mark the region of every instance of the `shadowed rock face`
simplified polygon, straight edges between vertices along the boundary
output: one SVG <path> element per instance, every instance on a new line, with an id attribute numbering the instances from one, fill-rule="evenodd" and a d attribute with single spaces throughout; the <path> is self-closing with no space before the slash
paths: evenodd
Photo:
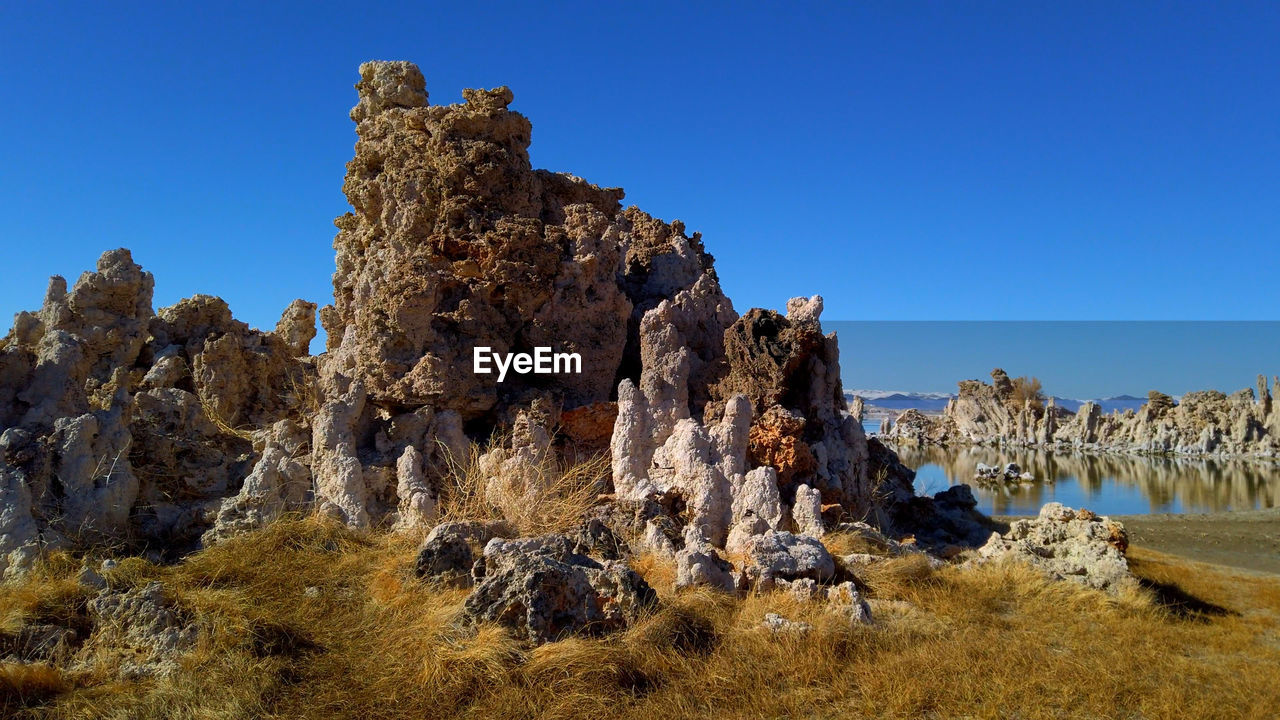
<path id="1" fill-rule="evenodd" d="M 0 353 L 0 464 L 0 572 L 8 576 L 26 566 L 41 548 L 100 542 L 131 542 L 164 555 L 192 548 L 211 523 L 221 499 L 234 494 L 259 457 L 249 432 L 237 428 L 259 428 L 303 411 L 298 395 L 312 382 L 306 363 L 297 359 L 314 334 L 314 305 L 299 301 L 290 306 L 277 333 L 262 333 L 234 320 L 222 300 L 200 295 L 154 313 L 151 307 L 153 277 L 136 264 L 126 249 L 104 253 L 95 271 L 85 273 L 69 291 L 63 278 L 53 278 L 41 311 L 20 313 Z"/>
<path id="2" fill-rule="evenodd" d="M 754 418 L 749 434 L 749 457 L 752 464 L 776 467 L 785 502 L 791 503 L 798 484 L 819 490 L 822 503 L 842 506 L 849 515 L 860 518 L 874 510 L 868 474 L 868 453 L 865 435 L 860 423 L 845 404 L 839 370 L 839 351 L 835 335 L 822 335 L 821 326 L 822 298 L 818 296 L 789 300 L 786 315 L 756 308 L 743 316 L 725 333 L 727 373 L 712 389 L 713 402 L 707 407 L 707 417 L 715 417 L 728 399 L 738 394 L 750 399 Z"/>
<path id="3" fill-rule="evenodd" d="M 1280 412 L 1275 407 L 1264 376 L 1258 376 L 1257 393 L 1247 388 L 1228 396 L 1216 390 L 1188 393 L 1176 404 L 1170 396 L 1152 390 L 1147 403 L 1136 411 L 1104 415 L 1096 403 L 1086 402 L 1075 414 L 1055 406 L 1051 398 L 1046 408 L 1015 407 L 1007 374 L 997 368 L 991 386 L 976 380 L 961 381 L 958 396 L 949 404 L 941 417 L 926 417 L 911 410 L 899 417 L 889 436 L 894 439 L 927 444 L 1009 444 L 1055 448 L 1079 448 L 1122 452 L 1273 457 L 1280 453 Z"/>

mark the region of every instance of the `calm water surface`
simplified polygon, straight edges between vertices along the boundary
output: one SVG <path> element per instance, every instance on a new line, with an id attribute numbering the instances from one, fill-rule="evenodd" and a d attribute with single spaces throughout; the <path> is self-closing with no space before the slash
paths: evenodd
<path id="1" fill-rule="evenodd" d="M 903 463 L 917 471 L 916 492 L 929 495 L 961 482 L 971 485 L 979 502 L 979 510 L 988 514 L 1013 515 L 1035 514 L 1044 503 L 1055 501 L 1077 508 L 1085 507 L 1101 514 L 1191 513 L 1268 508 L 1280 505 L 1280 462 L 1154 457 L 1103 454 L 1057 453 L 1026 449 L 907 447 L 895 447 Z M 973 480 L 977 464 L 1002 465 L 1013 461 L 1036 477 L 1034 484 L 993 488 L 980 486 Z"/>

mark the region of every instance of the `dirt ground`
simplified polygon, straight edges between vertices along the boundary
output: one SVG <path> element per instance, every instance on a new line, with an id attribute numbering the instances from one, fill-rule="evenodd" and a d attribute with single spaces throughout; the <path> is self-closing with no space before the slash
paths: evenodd
<path id="1" fill-rule="evenodd" d="M 1198 514 L 1169 514 L 1124 516 L 1116 518 L 1124 523 L 1132 544 L 1203 562 L 1280 575 L 1280 507 L 1264 510 Z"/>

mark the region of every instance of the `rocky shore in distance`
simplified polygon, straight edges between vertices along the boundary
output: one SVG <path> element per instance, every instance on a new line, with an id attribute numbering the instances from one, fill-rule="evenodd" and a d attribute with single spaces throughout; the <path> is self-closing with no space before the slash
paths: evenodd
<path id="1" fill-rule="evenodd" d="M 1010 378 L 1002 369 L 995 369 L 991 385 L 977 380 L 960 381 L 958 394 L 937 417 L 909 409 L 897 417 L 883 437 L 890 442 L 941 445 L 1008 445 L 1041 448 L 1046 450 L 1259 458 L 1268 459 L 1280 458 L 1280 410 L 1273 399 L 1280 394 L 1280 377 L 1275 378 L 1269 390 L 1265 376 L 1258 376 L 1257 391 L 1247 388 L 1229 395 L 1214 390 L 1188 393 L 1178 401 L 1154 390 L 1140 409 L 1103 414 L 1097 403 L 1087 402 L 1075 413 L 1057 406 L 1051 396 L 1043 405 L 1025 399 L 1019 404 Z"/>

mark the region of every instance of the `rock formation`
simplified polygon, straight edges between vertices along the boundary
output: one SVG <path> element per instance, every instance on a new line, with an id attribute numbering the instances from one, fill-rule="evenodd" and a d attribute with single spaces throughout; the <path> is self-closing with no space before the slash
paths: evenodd
<path id="1" fill-rule="evenodd" d="M 464 429 L 478 440 L 537 401 L 544 401 L 542 420 L 548 429 L 566 417 L 576 446 L 598 449 L 610 435 L 618 380 L 641 377 L 640 322 L 665 301 L 664 320 L 682 335 L 690 366 L 681 391 L 692 411 L 702 411 L 709 383 L 723 368 L 723 329 L 737 317 L 722 292 L 699 237 L 686 235 L 680 222 L 665 224 L 634 208 L 621 210 L 622 190 L 602 189 L 572 176 L 533 169 L 528 160 L 531 123 L 508 107 L 514 97 L 508 89 L 465 91 L 462 105 L 430 106 L 422 74 L 410 63 L 363 64 L 357 106 L 351 111 L 359 137 L 344 187 L 354 211 L 337 219 L 335 304 L 321 313 L 330 340 L 321 375 L 326 404 L 316 423 L 317 492 L 322 505 L 355 527 L 383 523 L 396 505 L 385 481 L 408 446 L 421 446 L 440 429 L 404 418 L 427 413 L 448 426 L 448 448 L 456 448 Z M 494 376 L 473 373 L 473 351 L 479 346 L 501 354 L 545 348 L 581 356 L 581 373 Z M 422 452 L 427 465 L 445 465 L 448 453 Z"/>
<path id="2" fill-rule="evenodd" d="M 422 74 L 409 62 L 363 64 L 352 118 L 358 138 L 343 187 L 353 210 L 336 220 L 334 303 L 319 312 L 329 337 L 324 355 L 307 357 L 317 308 L 297 300 L 270 333 L 249 329 L 217 298 L 198 295 L 153 314 L 150 278 L 124 249 L 110 252 L 71 289 L 55 277 L 41 312 L 20 314 L 0 353 L 0 573 L 17 573 L 43 548 L 120 540 L 165 560 L 297 510 L 317 510 L 354 528 L 425 532 L 440 520 L 442 479 L 484 446 L 477 465 L 489 492 L 535 505 L 548 490 L 546 467 L 608 452 L 612 472 L 595 490 L 610 500 L 595 519 L 646 549 L 676 557 L 683 582 L 734 590 L 794 577 L 829 580 L 830 558 L 811 558 L 822 546 L 814 539 L 838 521 L 865 520 L 888 527 L 897 505 L 919 502 L 891 450 L 869 441 L 843 399 L 836 337 L 821 332 L 821 297 L 791 299 L 784 314 L 757 308 L 740 317 L 724 294 L 700 236 L 621 204 L 622 192 L 530 166 L 531 124 L 511 106 L 510 90 L 465 90 L 460 105 L 430 106 Z M 558 552 L 491 544 L 511 531 L 450 525 L 431 534 L 417 565 L 421 576 L 466 585 L 477 557 L 489 565 L 472 608 L 478 618 L 530 600 L 516 586 L 534 564 L 604 604 L 584 624 L 612 623 L 617 572 Z M 579 357 L 578 371 L 528 372 L 518 364 L 502 378 L 476 371 L 476 348 L 504 357 L 543 349 Z M 527 617 L 524 626 L 532 638 L 557 634 L 561 619 Z M 749 555 L 738 569 L 720 556 L 731 550 Z"/>
<path id="3" fill-rule="evenodd" d="M 492 539 L 485 548 L 482 565 L 477 569 L 478 585 L 465 604 L 466 617 L 471 620 L 496 622 L 510 627 L 520 636 L 536 642 L 545 642 L 572 633 L 600 633 L 623 628 L 638 617 L 640 612 L 657 604 L 657 594 L 633 571 L 621 562 L 596 558 L 583 554 L 570 538 L 558 535 L 507 541 Z"/>
<path id="4" fill-rule="evenodd" d="M 1125 557 L 1128 541 L 1123 525 L 1084 509 L 1077 511 L 1055 502 L 1046 504 L 1035 519 L 1014 520 L 1004 536 L 994 533 L 978 553 L 978 562 L 998 560 L 1028 563 L 1058 580 L 1071 580 L 1094 588 L 1115 592 L 1138 586 Z"/>
<path id="5" fill-rule="evenodd" d="M 961 381 L 958 396 L 949 403 L 942 415 L 934 418 L 909 410 L 898 418 L 889 436 L 891 440 L 930 444 L 1003 444 L 1061 449 L 1159 454 L 1275 457 L 1280 454 L 1280 409 L 1276 408 L 1264 376 L 1258 377 L 1257 390 L 1243 389 L 1229 396 L 1217 391 L 1188 392 L 1178 403 L 1163 393 L 1151 391 L 1147 403 L 1137 410 L 1103 415 L 1097 403 L 1086 402 L 1075 414 L 1056 406 L 1051 399 L 1043 408 L 1015 405 L 1007 374 L 997 368 L 990 385 L 974 380 Z"/>
<path id="6" fill-rule="evenodd" d="M 304 421 L 313 375 L 304 353 L 314 332 L 314 305 L 298 301 L 289 307 L 275 332 L 259 332 L 235 320 L 222 300 L 198 295 L 155 313 L 151 308 L 153 277 L 136 264 L 126 249 L 104 253 L 95 272 L 87 272 L 69 289 L 62 277 L 52 279 L 41 311 L 19 313 L 0 353 L 0 568 L 6 577 L 26 566 L 40 549 L 101 542 L 126 543 L 168 558 L 197 546 L 201 535 L 215 524 L 222 501 L 239 493 L 256 464 L 265 463 L 253 488 L 270 487 L 280 506 L 307 500 L 302 469 L 285 468 L 288 482 L 278 477 L 285 459 L 267 447 L 289 447 L 290 458 L 305 466 L 308 450 L 266 430 L 277 422 Z"/>
<path id="7" fill-rule="evenodd" d="M 599 188 L 580 179 L 532 169 L 528 159 L 530 123 L 510 108 L 510 90 L 466 91 L 461 105 L 430 106 L 421 73 L 409 63 L 369 63 L 361 67 L 360 101 L 352 113 L 359 137 L 344 187 L 354 211 L 338 219 L 335 304 L 320 313 L 331 340 L 319 368 L 324 405 L 315 422 L 313 464 L 318 505 L 356 528 L 405 521 L 394 478 L 408 448 L 418 448 L 424 469 L 446 467 L 463 437 L 483 442 L 496 427 L 516 428 L 509 443 L 485 457 L 495 481 L 535 502 L 538 458 L 558 447 L 591 448 L 609 437 L 615 498 L 630 502 L 658 496 L 681 507 L 680 522 L 699 527 L 712 547 L 724 547 L 735 523 L 734 498 L 752 468 L 773 468 L 786 516 L 754 530 L 793 529 L 791 506 L 800 485 L 816 490 L 822 506 L 842 508 L 852 518 L 874 512 L 863 429 L 843 405 L 836 340 L 820 330 L 821 298 L 793 300 L 786 316 L 755 309 L 740 319 L 721 289 L 699 235 L 688 236 L 680 222 L 663 223 L 634 208 L 620 209 L 621 190 Z M 473 373 L 471 353 L 479 346 L 497 353 L 526 352 L 541 346 L 582 355 L 582 374 L 493 376 Z M 804 495 L 804 522 L 814 530 L 813 495 Z M 439 453 L 423 447 L 443 431 L 450 437 Z M 443 428 L 404 419 L 429 413 Z M 672 551 L 683 545 L 683 531 L 675 533 Z M 430 487 L 430 469 L 414 482 Z"/>

